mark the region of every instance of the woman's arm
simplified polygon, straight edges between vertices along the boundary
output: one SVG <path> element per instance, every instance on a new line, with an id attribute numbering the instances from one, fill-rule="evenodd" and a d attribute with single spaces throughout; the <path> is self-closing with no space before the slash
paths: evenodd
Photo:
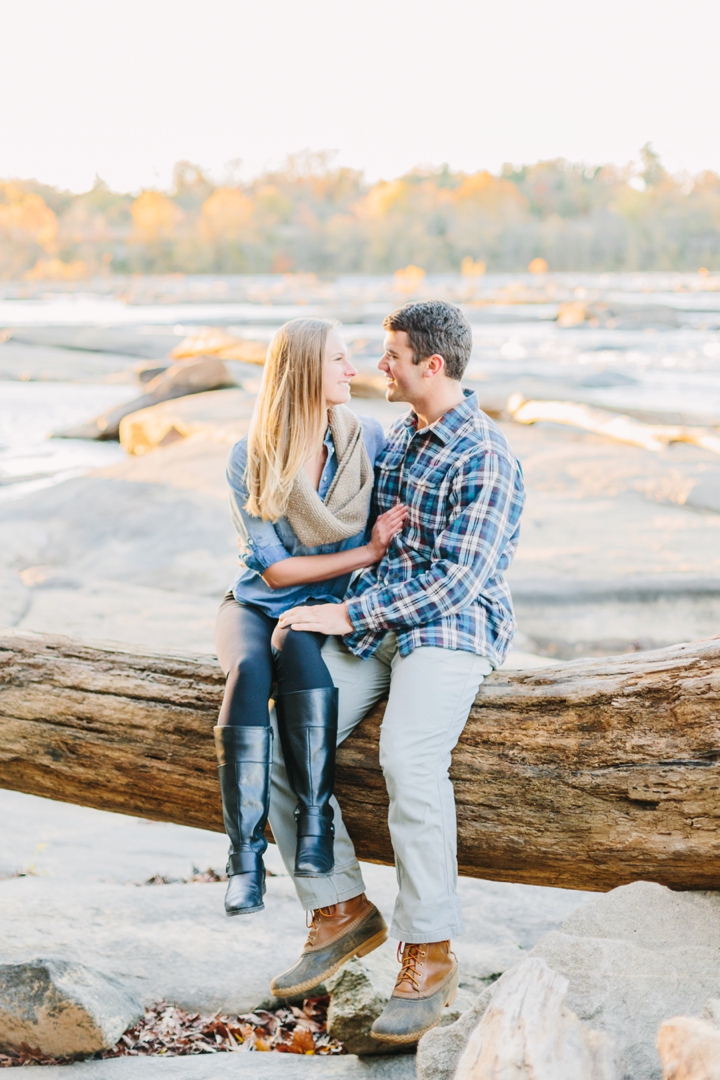
<path id="1" fill-rule="evenodd" d="M 263 580 L 272 589 L 276 589 L 328 580 L 373 565 L 382 559 L 392 538 L 402 529 L 408 511 L 401 503 L 377 518 L 369 542 L 357 548 L 330 554 L 289 557 L 271 565 L 262 574 Z"/>

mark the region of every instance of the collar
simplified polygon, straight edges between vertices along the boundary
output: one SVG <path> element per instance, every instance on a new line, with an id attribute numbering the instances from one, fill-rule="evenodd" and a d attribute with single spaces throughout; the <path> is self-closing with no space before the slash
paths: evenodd
<path id="1" fill-rule="evenodd" d="M 415 412 L 411 411 L 404 421 L 407 428 L 415 428 L 414 434 L 429 432 L 436 436 L 444 445 L 452 440 L 459 430 L 479 409 L 476 392 L 463 387 L 464 400 L 457 406 L 441 416 L 438 420 L 424 428 L 418 429 L 418 419 Z"/>

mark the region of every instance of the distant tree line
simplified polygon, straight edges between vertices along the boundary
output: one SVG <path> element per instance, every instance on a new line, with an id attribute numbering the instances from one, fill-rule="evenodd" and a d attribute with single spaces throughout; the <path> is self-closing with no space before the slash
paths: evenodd
<path id="1" fill-rule="evenodd" d="M 70 279 L 105 273 L 392 272 L 411 263 L 429 272 L 520 271 L 543 259 L 553 271 L 665 270 L 720 269 L 720 177 L 710 170 L 695 176 L 670 176 L 649 144 L 641 150 L 641 166 L 588 166 L 557 159 L 522 167 L 505 166 L 499 174 L 418 168 L 394 180 L 368 184 L 360 171 L 334 166 L 328 154 L 307 154 L 290 157 L 282 169 L 266 173 L 249 182 L 213 183 L 200 167 L 183 161 L 176 166 L 171 191 L 145 190 L 137 196 L 113 192 L 99 178 L 91 190 L 79 195 L 33 181 L 0 181 L 0 276 L 5 278 Z"/>

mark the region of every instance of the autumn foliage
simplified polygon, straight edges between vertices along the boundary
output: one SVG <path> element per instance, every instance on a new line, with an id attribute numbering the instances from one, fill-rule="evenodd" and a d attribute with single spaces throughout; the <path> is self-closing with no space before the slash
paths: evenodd
<path id="1" fill-rule="evenodd" d="M 449 169 L 416 169 L 396 179 L 369 184 L 359 171 L 335 166 L 328 154 L 304 154 L 289 158 L 284 167 L 247 182 L 214 183 L 198 165 L 178 163 L 171 191 L 147 190 L 135 195 L 112 192 L 100 179 L 88 193 L 72 194 L 30 181 L 0 183 L 0 277 L 67 280 L 103 273 L 253 273 L 299 271 L 322 273 L 394 273 L 402 266 L 416 273 L 459 272 L 474 278 L 487 271 L 556 271 L 720 269 L 720 176 L 708 171 L 693 177 L 669 175 L 649 145 L 642 149 L 640 165 L 590 167 L 557 159 L 521 167 L 505 166 L 498 175 L 482 170 L 468 174 Z"/>

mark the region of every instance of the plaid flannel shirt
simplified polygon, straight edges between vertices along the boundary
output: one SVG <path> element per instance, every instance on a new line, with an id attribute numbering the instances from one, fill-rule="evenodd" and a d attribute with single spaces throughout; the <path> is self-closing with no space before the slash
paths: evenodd
<path id="1" fill-rule="evenodd" d="M 343 638 L 350 650 L 362 659 L 372 655 L 389 629 L 397 632 L 400 653 L 404 656 L 419 646 L 433 646 L 485 655 L 496 668 L 503 662 L 516 628 L 509 589 L 503 576 L 515 553 L 524 498 L 522 470 L 499 428 L 479 409 L 476 394 L 466 390 L 464 401 L 433 424 L 418 431 L 415 412 L 396 421 L 389 431 L 387 443 L 377 460 L 373 510 L 379 515 L 400 501 L 408 507 L 408 517 L 401 533 L 393 539 L 382 562 L 358 574 L 346 594 L 348 615 L 355 631 Z"/>

